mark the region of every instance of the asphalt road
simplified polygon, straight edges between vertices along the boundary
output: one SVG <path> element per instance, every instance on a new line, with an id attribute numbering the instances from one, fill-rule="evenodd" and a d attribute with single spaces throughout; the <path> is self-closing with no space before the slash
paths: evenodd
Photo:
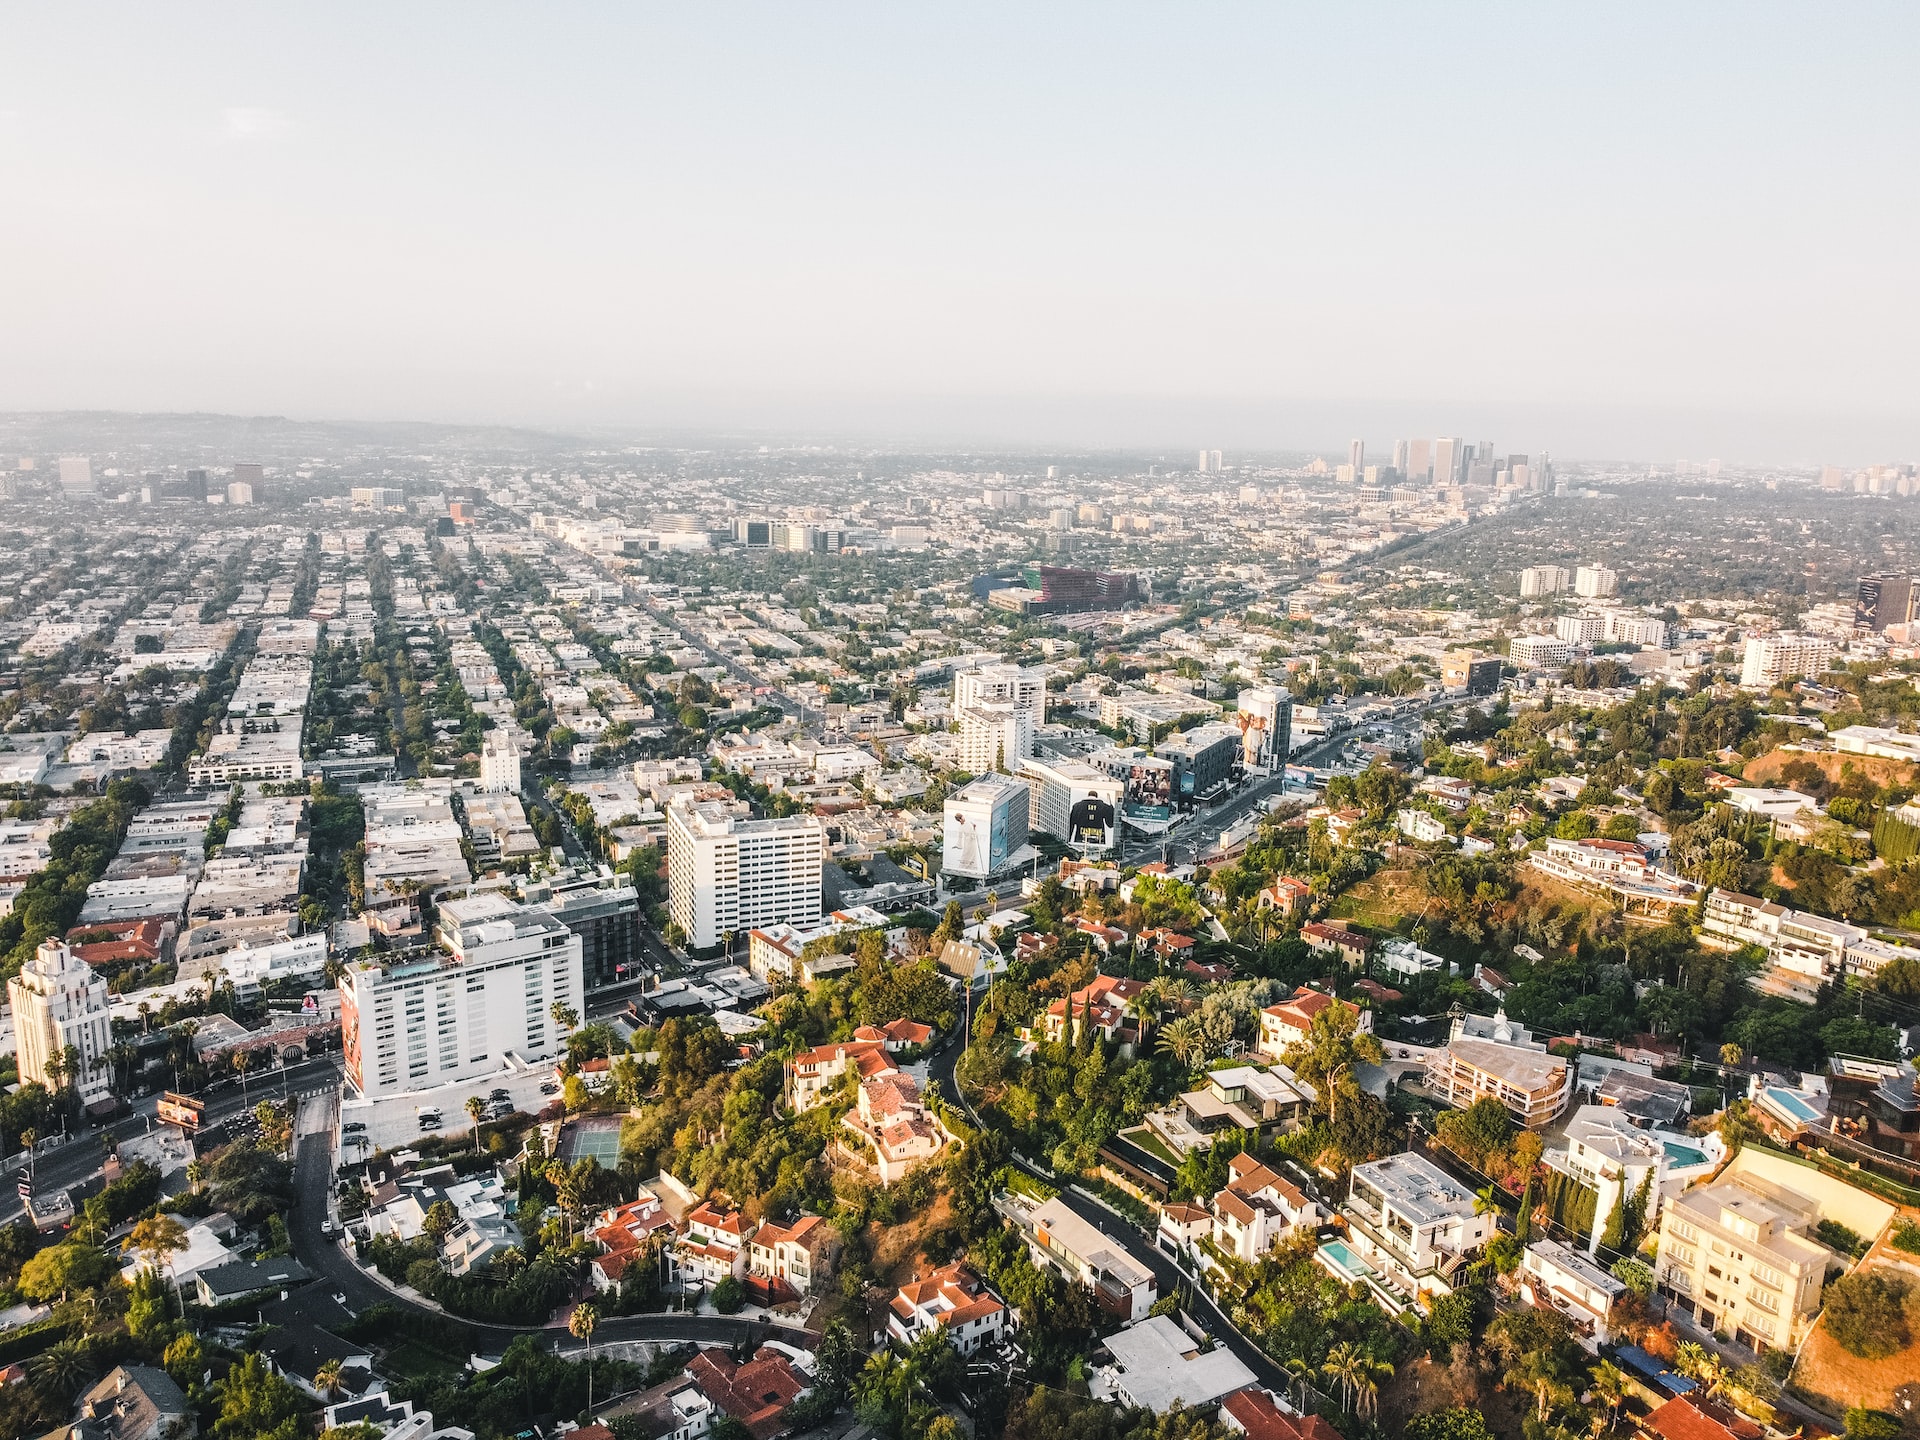
<path id="1" fill-rule="evenodd" d="M 45 1196 L 98 1178 L 104 1158 L 101 1136 L 111 1134 L 121 1143 L 145 1134 L 159 1123 L 153 1119 L 159 1098 L 158 1094 L 134 1101 L 134 1113 L 97 1129 L 84 1129 L 63 1144 L 41 1151 L 34 1165 L 36 1193 Z M 337 1086 L 341 1077 L 339 1056 L 325 1055 L 249 1079 L 244 1094 L 237 1080 L 223 1083 L 207 1095 L 207 1123 L 213 1124 L 252 1108 L 265 1098 L 277 1099 L 322 1085 Z M 24 1208 L 11 1182 L 0 1193 L 0 1224 L 9 1223 L 24 1213 Z"/>

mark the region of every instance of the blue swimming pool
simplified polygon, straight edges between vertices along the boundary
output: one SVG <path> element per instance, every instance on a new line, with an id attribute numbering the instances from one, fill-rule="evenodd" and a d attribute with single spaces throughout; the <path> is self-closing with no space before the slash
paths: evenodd
<path id="1" fill-rule="evenodd" d="M 1335 1239 L 1324 1242 L 1319 1248 L 1337 1268 L 1352 1276 L 1362 1276 L 1374 1273 L 1371 1267 L 1358 1257 L 1343 1241 Z"/>
<path id="2" fill-rule="evenodd" d="M 1795 1092 L 1779 1087 L 1769 1087 L 1766 1092 L 1769 1099 L 1786 1114 L 1803 1123 L 1811 1123 L 1819 1118 L 1819 1113 Z"/>
<path id="3" fill-rule="evenodd" d="M 1667 1159 L 1671 1165 L 1682 1168 L 1704 1164 L 1708 1161 L 1705 1153 L 1698 1149 L 1669 1141 L 1662 1141 L 1663 1146 Z"/>

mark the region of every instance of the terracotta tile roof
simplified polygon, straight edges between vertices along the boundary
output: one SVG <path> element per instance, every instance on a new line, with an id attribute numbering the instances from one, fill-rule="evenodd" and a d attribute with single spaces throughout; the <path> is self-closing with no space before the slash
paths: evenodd
<path id="1" fill-rule="evenodd" d="M 1281 1410 L 1273 1395 L 1255 1387 L 1248 1387 L 1223 1397 L 1221 1408 L 1239 1424 L 1249 1440 L 1339 1440 L 1338 1432 L 1324 1419 L 1316 1415 L 1304 1416 Z"/>
<path id="2" fill-rule="evenodd" d="M 749 1363 L 740 1364 L 724 1349 L 703 1349 L 687 1365 L 687 1373 L 717 1407 L 746 1426 L 757 1440 L 771 1440 L 786 1429 L 784 1409 L 809 1388 L 809 1381 L 780 1353 L 763 1346 Z"/>
<path id="3" fill-rule="evenodd" d="M 1654 1410 L 1644 1422 L 1650 1430 L 1668 1440 L 1756 1440 L 1762 1433 L 1759 1427 L 1718 1406 L 1694 1401 L 1691 1397 L 1684 1396 L 1672 1400 Z"/>

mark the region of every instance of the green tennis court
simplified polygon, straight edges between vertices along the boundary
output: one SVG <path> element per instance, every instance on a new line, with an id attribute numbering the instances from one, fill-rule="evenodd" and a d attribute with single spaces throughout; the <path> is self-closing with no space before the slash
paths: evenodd
<path id="1" fill-rule="evenodd" d="M 618 1164 L 621 1120 L 609 1117 L 579 1121 L 567 1127 L 561 1139 L 560 1158 L 570 1164 L 581 1158 L 591 1156 L 604 1169 L 614 1169 Z"/>

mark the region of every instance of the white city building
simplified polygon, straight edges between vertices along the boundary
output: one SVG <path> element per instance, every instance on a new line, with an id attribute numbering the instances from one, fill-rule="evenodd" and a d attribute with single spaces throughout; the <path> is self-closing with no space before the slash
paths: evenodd
<path id="1" fill-rule="evenodd" d="M 1834 642 L 1822 637 L 1798 634 L 1779 634 L 1749 638 L 1745 644 L 1741 681 L 1742 686 L 1769 687 L 1793 676 L 1817 675 L 1829 667 L 1835 652 Z"/>
<path id="2" fill-rule="evenodd" d="M 670 915 L 694 948 L 718 945 L 726 935 L 778 923 L 807 924 L 820 918 L 822 867 L 826 854 L 825 824 L 813 815 L 748 820 L 734 817 L 722 803 L 681 801 L 669 807 L 667 822 Z"/>
<path id="3" fill-rule="evenodd" d="M 521 759 L 509 732 L 500 728 L 488 732 L 483 741 L 480 757 L 479 777 L 481 791 L 488 793 L 518 794 L 521 786 Z"/>
<path id="4" fill-rule="evenodd" d="M 956 715 L 967 706 L 989 704 L 1008 704 L 1027 711 L 1036 730 L 1045 723 L 1046 690 L 1044 669 L 1036 667 L 1025 667 L 1009 662 L 991 662 L 960 669 L 954 677 L 953 705 Z"/>
<path id="5" fill-rule="evenodd" d="M 1520 594 L 1522 598 L 1535 598 L 1560 592 L 1568 588 L 1570 579 L 1569 572 L 1563 567 L 1547 565 L 1527 567 L 1520 572 L 1519 581 Z"/>
<path id="6" fill-rule="evenodd" d="M 1575 572 L 1575 594 L 1582 598 L 1605 598 L 1616 594 L 1618 573 L 1604 566 L 1581 566 Z"/>
<path id="7" fill-rule="evenodd" d="M 581 1011 L 584 998 L 581 938 L 551 916 L 494 893 L 443 902 L 438 909 L 439 954 L 350 964 L 339 983 L 347 1079 L 361 1096 L 374 1097 L 475 1079 L 502 1069 L 510 1060 L 533 1066 L 562 1052 L 566 1038 L 550 1013 L 556 1003 Z"/>
<path id="8" fill-rule="evenodd" d="M 1572 646 L 1556 636 L 1542 635 L 1523 635 L 1513 638 L 1509 645 L 1508 657 L 1518 667 L 1527 668 L 1563 666 L 1572 659 Z"/>
<path id="9" fill-rule="evenodd" d="M 980 703 L 957 707 L 956 718 L 959 727 L 955 761 L 956 767 L 974 775 L 1008 770 L 1031 755 L 1033 748 L 1033 724 L 1030 710 L 1010 703 Z"/>
<path id="10" fill-rule="evenodd" d="M 1594 613 L 1559 616 L 1555 623 L 1555 633 L 1559 639 L 1570 644 L 1591 644 L 1599 641 L 1604 637 L 1606 626 L 1605 617 Z"/>
<path id="11" fill-rule="evenodd" d="M 1062 840 L 1083 853 L 1105 852 L 1118 841 L 1118 818 L 1124 796 L 1124 782 L 1083 761 L 1028 759 L 1014 767 L 1017 775 L 1033 784 L 1029 818 L 1030 828 Z"/>
<path id="12" fill-rule="evenodd" d="M 48 938 L 8 984 L 20 1082 L 38 1081 L 51 1090 L 59 1088 L 48 1072 L 48 1059 L 60 1054 L 63 1065 L 78 1056 L 73 1072 L 61 1075 L 60 1084 L 72 1083 L 84 1105 L 109 1097 L 111 1066 L 94 1066 L 111 1045 L 110 1007 L 106 983 L 86 962 L 75 957 L 63 941 Z"/>

